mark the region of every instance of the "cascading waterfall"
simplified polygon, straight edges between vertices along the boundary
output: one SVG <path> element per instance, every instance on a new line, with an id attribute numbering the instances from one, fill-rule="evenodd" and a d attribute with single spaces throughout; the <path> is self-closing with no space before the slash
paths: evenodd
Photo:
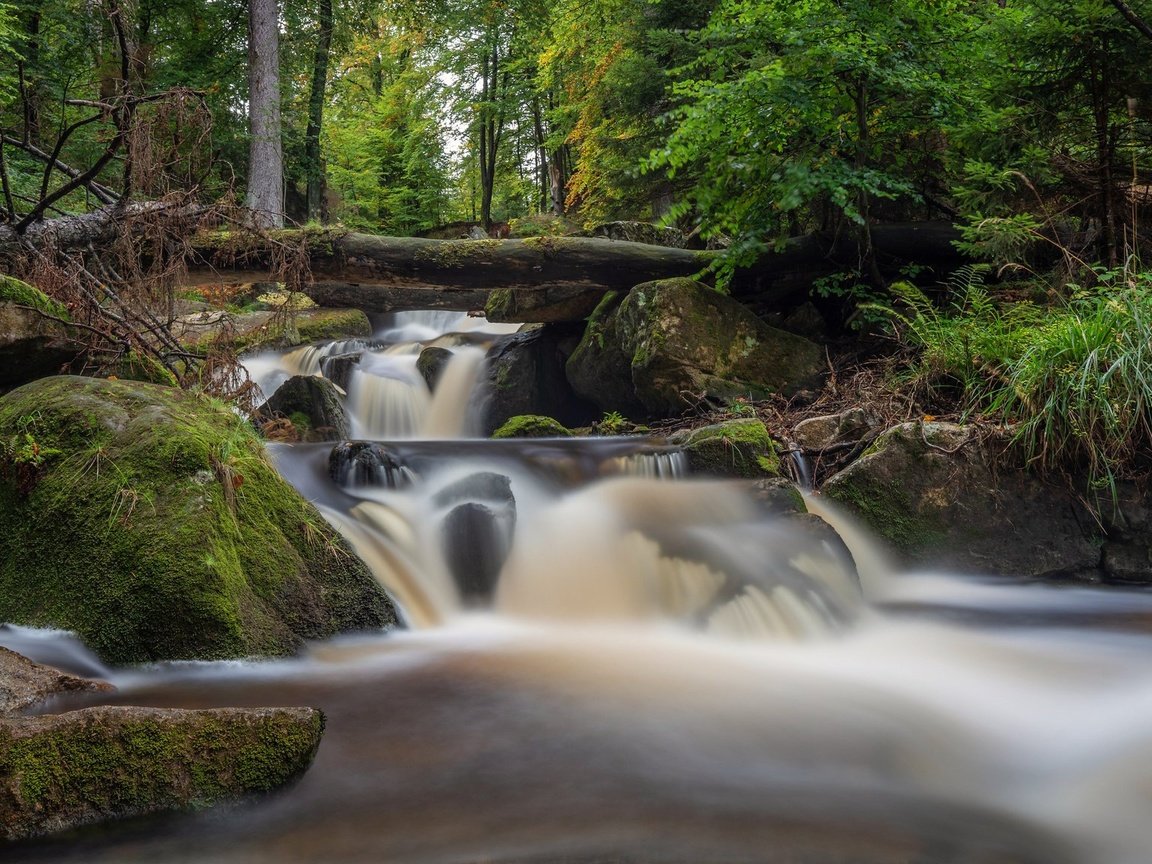
<path id="1" fill-rule="evenodd" d="M 1013 584 L 947 574 L 898 574 L 862 533 L 815 495 L 808 501 L 847 545 L 803 517 L 773 520 L 741 486 L 687 479 L 682 455 L 647 438 L 483 441 L 449 437 L 467 426 L 467 382 L 475 377 L 484 323 L 438 312 L 393 320 L 363 350 L 348 398 L 362 442 L 275 445 L 269 449 L 282 473 L 344 533 L 401 605 L 410 631 L 337 639 L 291 661 L 107 670 L 128 703 L 179 706 L 302 704 L 323 707 L 329 726 L 313 767 L 296 787 L 248 808 L 184 817 L 159 826 L 120 826 L 76 844 L 22 847 L 23 860 L 93 864 L 315 864 L 594 861 L 832 864 L 1146 864 L 1152 837 L 1148 755 L 1152 754 L 1152 598 L 1147 591 Z M 63 656 L 78 670 L 95 661 L 73 642 L 0 629 L 0 637 L 34 656 Z M 458 354 L 432 397 L 413 367 L 418 346 L 436 343 Z M 313 352 L 291 359 L 263 358 L 265 379 L 312 366 Z M 369 393 L 381 382 L 397 391 L 386 399 Z M 481 332 L 449 333 L 463 322 Z"/>

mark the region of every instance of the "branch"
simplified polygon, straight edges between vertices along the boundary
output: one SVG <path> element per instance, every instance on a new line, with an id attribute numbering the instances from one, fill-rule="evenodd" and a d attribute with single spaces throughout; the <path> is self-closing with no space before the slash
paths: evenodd
<path id="1" fill-rule="evenodd" d="M 43 162 L 54 162 L 54 169 L 73 179 L 81 176 L 82 172 L 57 159 L 53 160 L 53 157 L 32 143 L 7 135 L 0 135 L 0 142 L 14 146 Z M 114 205 L 120 198 L 111 189 L 93 180 L 85 184 L 91 193 L 104 205 Z"/>
<path id="2" fill-rule="evenodd" d="M 1152 26 L 1148 25 L 1124 0 L 1109 0 L 1116 9 L 1126 20 L 1146 37 L 1152 40 Z"/>

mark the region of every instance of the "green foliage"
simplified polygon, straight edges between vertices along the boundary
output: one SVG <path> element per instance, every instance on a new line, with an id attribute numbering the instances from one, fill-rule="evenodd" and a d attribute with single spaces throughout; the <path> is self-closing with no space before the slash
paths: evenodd
<path id="1" fill-rule="evenodd" d="M 1029 461 L 1046 471 L 1086 472 L 1091 486 L 1113 488 L 1117 478 L 1146 465 L 1152 437 L 1152 273 L 1101 272 L 1093 290 L 1079 290 L 1059 307 L 1043 309 L 1026 302 L 1004 305 L 995 302 L 982 284 L 982 270 L 968 267 L 949 285 L 950 308 L 941 310 L 923 292 L 904 282 L 892 287 L 903 303 L 901 311 L 887 310 L 903 338 L 920 352 L 910 372 L 914 381 L 929 388 L 946 388 L 965 411 L 1002 421 Z"/>

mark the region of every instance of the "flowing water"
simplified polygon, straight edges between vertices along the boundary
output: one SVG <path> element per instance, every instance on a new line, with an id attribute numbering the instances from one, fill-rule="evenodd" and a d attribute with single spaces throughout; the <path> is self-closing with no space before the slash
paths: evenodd
<path id="1" fill-rule="evenodd" d="M 391 862 L 793 862 L 797 864 L 1147 864 L 1152 855 L 1152 596 L 1142 591 L 1033 585 L 952 575 L 896 573 L 862 534 L 813 497 L 810 507 L 835 525 L 847 546 L 801 521 L 774 518 L 741 486 L 687 479 L 682 455 L 648 439 L 481 441 L 457 437 L 471 428 L 482 322 L 429 314 L 399 316 L 372 341 L 256 358 L 251 369 L 267 388 L 291 374 L 318 374 L 329 357 L 362 351 L 347 392 L 361 442 L 344 445 L 278 445 L 272 452 L 280 471 L 338 525 L 397 600 L 408 629 L 336 639 L 292 660 L 107 670 L 68 635 L 0 627 L 0 643 L 82 674 L 105 675 L 120 688 L 114 702 L 178 707 L 312 705 L 324 709 L 329 722 L 315 765 L 295 787 L 249 805 L 128 824 L 6 850 L 11 861 L 299 864 Z M 415 374 L 416 346 L 435 344 L 456 352 L 433 395 Z"/>

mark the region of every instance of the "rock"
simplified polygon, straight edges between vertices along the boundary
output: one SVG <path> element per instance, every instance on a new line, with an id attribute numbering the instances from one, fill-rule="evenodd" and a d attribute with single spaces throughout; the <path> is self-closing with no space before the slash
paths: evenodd
<path id="1" fill-rule="evenodd" d="M 325 638 L 340 631 L 388 626 L 396 620 L 391 605 L 367 570 L 319 514 L 275 473 L 251 427 L 227 407 L 187 392 L 150 384 L 59 376 L 26 385 L 0 399 L 0 621 L 73 630 L 104 660 L 122 663 L 172 659 L 209 659 L 292 653 L 307 639 Z M 49 526 L 69 526 L 64 535 Z"/>
<path id="2" fill-rule="evenodd" d="M 328 472 L 331 479 L 343 488 L 356 488 L 375 487 L 393 489 L 405 488 L 411 482 L 412 472 L 400 462 L 399 458 L 382 445 L 374 442 L 353 441 L 340 443 L 331 451 L 328 464 Z"/>
<path id="3" fill-rule="evenodd" d="M 573 437 L 573 432 L 552 418 L 535 415 L 520 415 L 510 419 L 492 433 L 491 437 L 495 439 L 514 438 L 540 438 Z"/>
<path id="4" fill-rule="evenodd" d="M 349 437 L 349 425 L 342 397 L 334 384 L 325 378 L 315 376 L 295 375 L 279 387 L 258 413 L 258 420 L 270 420 L 276 417 L 286 417 L 290 419 L 304 441 L 333 441 L 344 440 Z"/>
<path id="5" fill-rule="evenodd" d="M 535 327 L 498 339 L 488 351 L 486 372 L 483 382 L 484 402 L 482 434 L 489 435 L 511 418 L 520 415 L 539 415 L 551 417 L 566 426 L 587 425 L 596 415 L 595 410 L 573 392 L 564 371 L 568 354 L 576 341 L 576 330 L 558 325 L 544 325 Z"/>
<path id="6" fill-rule="evenodd" d="M 855 407 L 839 414 L 828 415 L 806 419 L 797 424 L 792 433 L 794 442 L 807 451 L 819 451 L 836 444 L 859 440 L 881 428 L 881 422 L 878 417 L 866 409 L 859 407 Z"/>
<path id="7" fill-rule="evenodd" d="M 762 511 L 770 515 L 808 514 L 803 495 L 794 483 L 782 477 L 771 477 L 757 480 L 751 485 L 750 494 Z"/>
<path id="8" fill-rule="evenodd" d="M 94 707 L 55 716 L 0 720 L 0 836 L 12 841 L 111 819 L 175 809 L 199 809 L 221 801 L 273 790 L 301 775 L 313 760 L 324 726 L 323 714 L 311 708 L 225 709 L 190 711 L 127 707 Z"/>
<path id="9" fill-rule="evenodd" d="M 453 351 L 442 347 L 432 346 L 422 350 L 417 360 L 416 368 L 427 384 L 430 391 L 434 391 L 443 373 L 453 357 Z"/>
<path id="10" fill-rule="evenodd" d="M 1068 492 L 1022 471 L 994 470 L 994 458 L 970 428 L 949 423 L 911 421 L 882 433 L 861 458 L 829 479 L 820 491 L 885 539 L 906 565 L 1027 577 L 1099 578 L 1101 539 L 1087 510 Z"/>
<path id="11" fill-rule="evenodd" d="M 509 477 L 492 472 L 478 472 L 450 484 L 437 492 L 432 500 L 437 507 L 451 508 L 441 525 L 441 545 L 446 563 L 465 602 L 471 605 L 489 601 L 511 545 L 517 518 L 516 504 Z"/>
<path id="12" fill-rule="evenodd" d="M 688 240 L 684 232 L 676 228 L 635 221 L 615 221 L 597 224 L 578 236 L 599 237 L 614 240 L 621 240 L 675 248 L 687 248 Z"/>
<path id="13" fill-rule="evenodd" d="M 821 348 L 804 338 L 769 327 L 737 301 L 692 280 L 680 278 L 647 283 L 634 287 L 613 310 L 603 304 L 594 314 L 579 345 L 567 363 L 567 374 L 576 392 L 605 411 L 616 411 L 635 417 L 638 405 L 648 417 L 674 417 L 703 403 L 721 406 L 740 398 L 762 399 L 777 393 L 790 397 L 821 386 L 826 364 Z"/>
<path id="14" fill-rule="evenodd" d="M 33 380 L 57 374 L 76 360 L 81 352 L 81 343 L 75 340 L 66 325 L 45 317 L 41 312 L 66 321 L 69 317 L 66 309 L 32 286 L 8 276 L 0 275 L 0 393 Z"/>
<path id="15" fill-rule="evenodd" d="M 327 356 L 321 359 L 320 366 L 323 376 L 329 380 L 343 391 L 347 392 L 351 376 L 359 364 L 363 355 L 361 350 Z"/>
<path id="16" fill-rule="evenodd" d="M 358 309 L 341 309 L 319 308 L 299 311 L 287 315 L 281 311 L 263 311 L 235 314 L 220 310 L 195 313 L 178 317 L 173 325 L 173 333 L 183 346 L 194 352 L 204 352 L 218 340 L 236 352 L 294 347 L 320 341 L 366 338 L 372 335 L 372 326 L 366 314 Z"/>
<path id="17" fill-rule="evenodd" d="M 669 444 L 683 448 L 692 473 L 753 479 L 780 475 L 780 461 L 766 428 L 761 421 L 749 418 L 733 420 L 710 426 L 677 432 L 668 438 Z"/>
<path id="18" fill-rule="evenodd" d="M 107 683 L 68 675 L 50 667 L 36 663 L 13 651 L 0 647 L 0 716 L 13 714 L 42 703 L 52 697 L 67 693 L 88 692 L 106 692 L 115 689 Z"/>

